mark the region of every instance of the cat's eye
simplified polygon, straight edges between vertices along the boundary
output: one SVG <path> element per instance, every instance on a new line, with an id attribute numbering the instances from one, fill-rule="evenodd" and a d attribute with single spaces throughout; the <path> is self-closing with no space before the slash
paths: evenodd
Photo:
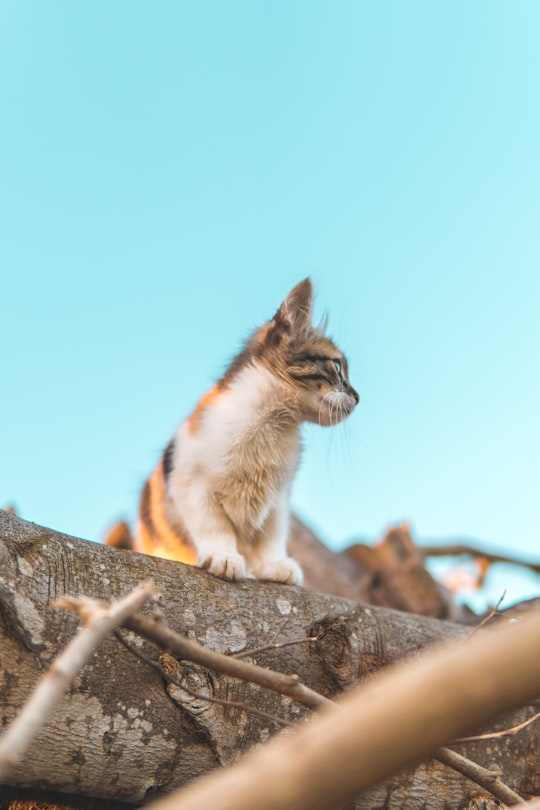
<path id="1" fill-rule="evenodd" d="M 340 360 L 339 359 L 335 359 L 332 361 L 339 375 L 341 375 L 342 371 L 342 365 Z"/>

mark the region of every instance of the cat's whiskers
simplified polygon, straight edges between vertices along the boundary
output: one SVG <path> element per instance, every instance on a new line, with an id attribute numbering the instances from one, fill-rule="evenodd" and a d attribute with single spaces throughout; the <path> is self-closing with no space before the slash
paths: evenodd
<path id="1" fill-rule="evenodd" d="M 350 414 L 350 399 L 348 394 L 343 390 L 339 391 L 333 392 L 332 400 L 333 412 L 337 417 L 334 423 L 336 425 L 342 422 Z"/>
<path id="2" fill-rule="evenodd" d="M 332 426 L 336 423 L 332 420 L 334 420 L 336 412 L 337 404 L 335 392 L 331 392 L 329 396 L 329 408 L 330 426 Z"/>
<path id="3" fill-rule="evenodd" d="M 334 398 L 335 408 L 335 412 L 337 417 L 334 424 L 337 424 L 342 421 L 343 417 L 343 412 L 344 404 L 343 399 L 340 392 L 336 392 Z"/>
<path id="4" fill-rule="evenodd" d="M 332 393 L 334 392 L 327 392 L 322 398 L 320 404 L 319 409 L 318 422 L 320 426 L 324 423 L 321 420 L 322 410 L 325 405 L 327 399 L 331 401 Z"/>

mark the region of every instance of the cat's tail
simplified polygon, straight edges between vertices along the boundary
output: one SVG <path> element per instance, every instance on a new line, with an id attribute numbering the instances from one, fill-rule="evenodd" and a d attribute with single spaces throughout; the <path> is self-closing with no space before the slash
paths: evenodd
<path id="1" fill-rule="evenodd" d="M 135 540 L 132 532 L 127 522 L 121 521 L 114 525 L 107 534 L 104 541 L 105 544 L 114 548 L 120 549 L 135 550 Z"/>

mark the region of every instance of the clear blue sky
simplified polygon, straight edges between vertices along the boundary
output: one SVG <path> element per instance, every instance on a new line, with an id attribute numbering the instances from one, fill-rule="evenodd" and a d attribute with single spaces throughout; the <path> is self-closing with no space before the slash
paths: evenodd
<path id="1" fill-rule="evenodd" d="M 289 0 L 206 2 L 34 2 L 3 0 L 0 4 L 0 361 L 0 503 L 15 503 L 23 517 L 94 540 L 118 517 L 133 518 L 141 485 L 179 422 L 222 370 L 251 328 L 271 316 L 291 286 L 310 273 L 317 288 L 317 314 L 330 313 L 330 331 L 350 357 L 351 377 L 363 400 L 348 425 L 333 430 L 307 429 L 306 452 L 294 492 L 294 506 L 335 549 L 354 536 L 376 540 L 390 523 L 409 519 L 418 539 L 469 536 L 520 555 L 539 556 L 540 271 L 540 5 L 534 0 L 325 2 Z"/>

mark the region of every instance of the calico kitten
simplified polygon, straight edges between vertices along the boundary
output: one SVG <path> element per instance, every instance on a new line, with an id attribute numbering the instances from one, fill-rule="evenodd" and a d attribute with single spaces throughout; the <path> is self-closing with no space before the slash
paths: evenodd
<path id="1" fill-rule="evenodd" d="M 305 279 L 290 292 L 273 318 L 256 331 L 222 377 L 200 401 L 189 417 L 181 424 L 143 490 L 140 505 L 140 521 L 136 547 L 146 553 L 195 564 L 217 576 L 232 580 L 251 575 L 259 579 L 298 584 L 302 582 L 302 569 L 286 552 L 291 484 L 300 458 L 300 425 L 306 421 L 330 427 L 350 415 L 360 398 L 349 382 L 346 358 L 322 330 L 311 325 L 313 289 L 310 279 Z"/>

